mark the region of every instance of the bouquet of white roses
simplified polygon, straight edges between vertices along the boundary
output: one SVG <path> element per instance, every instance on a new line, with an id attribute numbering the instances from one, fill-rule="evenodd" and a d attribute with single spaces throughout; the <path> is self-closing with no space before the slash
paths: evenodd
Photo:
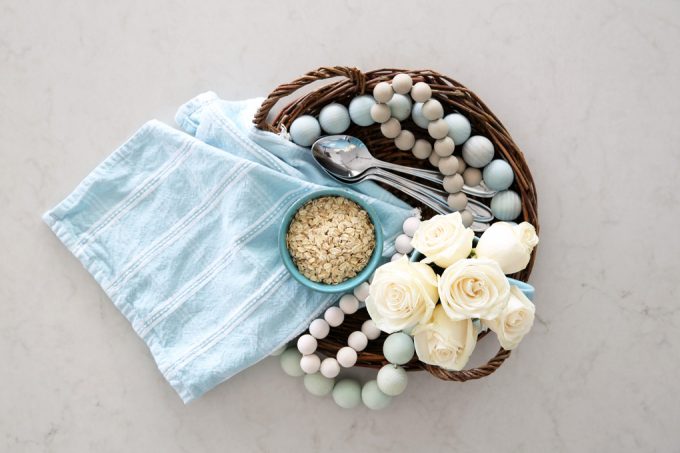
<path id="1" fill-rule="evenodd" d="M 507 350 L 514 349 L 533 326 L 535 306 L 517 286 L 512 285 L 505 275 L 525 270 L 538 239 L 535 228 L 527 222 L 519 223 L 497 222 L 489 227 L 475 244 L 474 232 L 463 225 L 461 215 L 457 212 L 449 215 L 437 215 L 421 223 L 410 242 L 414 248 L 426 257 L 420 262 L 411 262 L 405 257 L 381 266 L 375 273 L 366 302 L 367 310 L 377 326 L 386 333 L 403 331 L 413 336 L 416 353 L 420 361 L 449 370 L 459 371 L 465 366 L 475 347 L 480 329 L 488 328 L 495 332 L 502 347 Z"/>

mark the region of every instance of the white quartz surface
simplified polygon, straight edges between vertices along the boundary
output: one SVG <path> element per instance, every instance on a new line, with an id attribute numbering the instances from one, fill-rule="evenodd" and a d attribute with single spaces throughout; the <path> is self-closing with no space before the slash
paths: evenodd
<path id="1" fill-rule="evenodd" d="M 0 6 L 0 359 L 0 452 L 203 452 L 462 451 L 466 452 L 627 451 L 678 451 L 680 447 L 680 260 L 678 180 L 680 176 L 680 1 L 358 1 L 112 1 L 1 1 Z M 93 280 L 40 220 L 40 214 L 63 198 L 99 162 L 143 122 L 154 117 L 171 123 L 176 106 L 202 91 L 213 90 L 230 99 L 264 95 L 275 86 L 317 66 L 336 64 L 370 69 L 395 66 L 436 69 L 466 84 L 482 97 L 507 126 L 526 155 L 540 192 L 541 244 L 533 282 L 537 288 L 538 319 L 533 332 L 497 373 L 487 379 L 463 384 L 443 382 L 423 373 L 413 375 L 406 393 L 387 412 L 345 411 L 305 393 L 300 380 L 284 376 L 271 358 L 228 381 L 186 407 L 159 374 L 147 350 Z"/>

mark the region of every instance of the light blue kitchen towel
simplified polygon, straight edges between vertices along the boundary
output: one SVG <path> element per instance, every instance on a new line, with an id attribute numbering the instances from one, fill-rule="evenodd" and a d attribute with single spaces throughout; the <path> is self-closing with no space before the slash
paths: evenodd
<path id="1" fill-rule="evenodd" d="M 146 124 L 93 171 L 66 199 L 44 215 L 45 222 L 89 271 L 148 346 L 162 374 L 185 402 L 191 401 L 243 369 L 251 366 L 303 331 L 310 322 L 338 298 L 308 290 L 293 279 L 284 268 L 277 251 L 277 233 L 283 213 L 289 205 L 309 191 L 340 185 L 329 179 L 304 155 L 309 152 L 274 134 L 255 131 L 248 123 L 260 100 L 231 103 L 220 100 L 210 92 L 188 103 L 178 111 L 177 119 L 190 135 L 153 120 Z M 392 244 L 411 208 L 375 185 L 368 183 L 355 187 L 380 214 L 386 239 L 385 257 L 393 253 Z"/>

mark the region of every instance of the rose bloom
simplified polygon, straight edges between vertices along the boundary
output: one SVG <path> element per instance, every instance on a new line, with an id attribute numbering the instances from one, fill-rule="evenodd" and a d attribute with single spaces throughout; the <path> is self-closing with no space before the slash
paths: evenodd
<path id="1" fill-rule="evenodd" d="M 497 222 L 492 225 L 482 234 L 475 249 L 477 258 L 485 258 L 497 261 L 505 274 L 511 274 L 525 269 L 529 262 L 533 250 L 539 240 L 534 227 L 529 222 L 523 222 L 519 225 L 515 225 L 505 222 Z"/>
<path id="2" fill-rule="evenodd" d="M 432 319 L 427 323 L 418 326 L 413 330 L 415 348 L 418 358 L 423 362 L 449 370 L 458 371 L 464 368 L 476 345 L 477 333 L 471 319 L 455 321 L 448 317 L 442 305 L 438 305 L 434 310 Z"/>
<path id="3" fill-rule="evenodd" d="M 407 330 L 430 318 L 438 298 L 437 281 L 437 276 L 430 266 L 422 263 L 412 263 L 405 256 L 400 259 L 380 266 L 376 271 L 370 286 L 369 295 L 366 301 L 366 307 L 370 316 L 377 326 L 384 332 L 391 333 L 402 330 Z"/>
<path id="4" fill-rule="evenodd" d="M 439 294 L 442 305 L 448 316 L 455 321 L 469 318 L 494 319 L 502 312 L 506 305 L 510 294 L 510 284 L 496 261 L 485 259 L 465 259 L 457 262 L 445 270 L 439 279 Z"/>
<path id="5" fill-rule="evenodd" d="M 535 306 L 518 287 L 512 286 L 510 292 L 510 297 L 508 303 L 500 316 L 493 320 L 482 320 L 482 323 L 495 332 L 502 347 L 507 350 L 513 350 L 531 329 L 535 318 Z"/>
<path id="6" fill-rule="evenodd" d="M 464 226 L 459 212 L 446 215 L 436 215 L 430 219 L 422 222 L 412 238 L 411 245 L 426 257 L 422 263 L 434 263 L 442 268 L 446 268 L 457 261 L 468 257 L 472 249 L 472 244 L 474 233 L 471 229 Z"/>

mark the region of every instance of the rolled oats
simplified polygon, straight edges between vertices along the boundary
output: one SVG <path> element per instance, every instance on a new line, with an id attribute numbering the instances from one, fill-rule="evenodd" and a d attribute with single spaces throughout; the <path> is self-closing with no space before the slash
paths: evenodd
<path id="1" fill-rule="evenodd" d="M 310 280 L 327 284 L 337 284 L 356 276 L 367 264 L 375 248 L 375 231 L 367 212 L 356 203 L 344 197 L 328 196 L 314 199 L 303 205 L 295 214 L 290 224 L 286 238 L 286 243 L 293 261 L 300 272 Z"/>

